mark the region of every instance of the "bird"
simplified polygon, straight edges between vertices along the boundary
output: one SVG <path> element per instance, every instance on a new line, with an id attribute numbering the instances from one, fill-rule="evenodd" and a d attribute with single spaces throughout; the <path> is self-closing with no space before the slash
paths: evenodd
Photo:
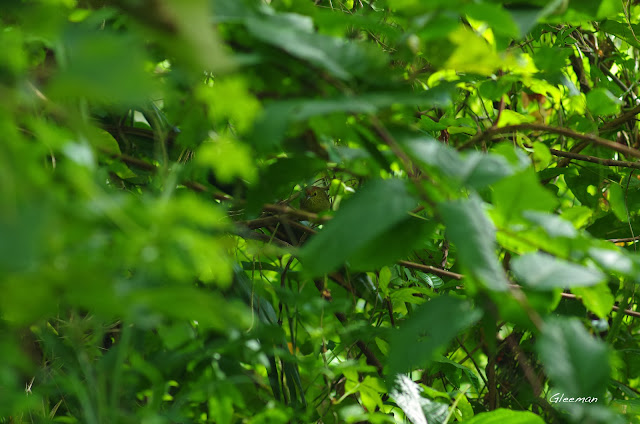
<path id="1" fill-rule="evenodd" d="M 325 189 L 316 186 L 312 186 L 305 189 L 305 196 L 301 199 L 300 204 L 301 209 L 314 213 L 318 213 L 329 210 L 331 207 L 331 203 L 328 195 Z"/>

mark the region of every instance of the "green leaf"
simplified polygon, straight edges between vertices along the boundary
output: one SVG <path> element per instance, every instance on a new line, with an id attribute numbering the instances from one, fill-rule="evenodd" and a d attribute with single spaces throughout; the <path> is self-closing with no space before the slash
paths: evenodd
<path id="1" fill-rule="evenodd" d="M 566 66 L 567 60 L 573 52 L 572 49 L 568 48 L 552 47 L 543 46 L 537 49 L 536 49 L 533 58 L 538 69 L 551 72 L 560 70 Z"/>
<path id="2" fill-rule="evenodd" d="M 575 228 L 582 228 L 588 223 L 592 216 L 594 212 L 593 210 L 585 206 L 575 206 L 562 212 L 560 216 L 564 219 L 572 223 Z"/>
<path id="3" fill-rule="evenodd" d="M 536 347 L 546 372 L 558 389 L 564 392 L 567 397 L 581 397 L 588 396 L 601 398 L 607 386 L 610 370 L 609 366 L 608 351 L 606 344 L 596 339 L 588 333 L 578 319 L 549 319 L 544 326 Z"/>
<path id="4" fill-rule="evenodd" d="M 52 79 L 50 88 L 52 95 L 57 98 L 67 99 L 72 98 L 84 98 L 101 103 L 120 104 L 141 104 L 147 100 L 147 96 L 155 87 L 150 75 L 145 72 L 144 63 L 146 54 L 139 41 L 130 36 L 107 30 L 95 31 L 80 27 L 75 29 L 67 34 L 65 49 L 67 56 L 68 65 Z"/>
<path id="5" fill-rule="evenodd" d="M 415 368 L 424 366 L 431 360 L 438 350 L 446 345 L 461 331 L 469 327 L 479 320 L 482 314 L 481 310 L 475 308 L 468 302 L 457 298 L 446 296 L 440 296 L 429 301 L 420 306 L 398 329 L 392 333 L 390 344 L 391 348 L 389 355 L 389 370 L 392 375 L 405 372 Z M 447 323 L 444 326 L 438 323 Z"/>
<path id="6" fill-rule="evenodd" d="M 451 92 L 455 86 L 443 83 L 431 89 L 412 93 L 407 91 L 395 92 L 372 92 L 354 96 L 344 96 L 322 99 L 298 99 L 279 101 L 267 104 L 263 111 L 262 117 L 258 119 L 254 127 L 252 139 L 257 148 L 262 151 L 267 151 L 280 144 L 290 124 L 296 122 L 305 121 L 315 116 L 321 116 L 336 113 L 362 113 L 369 114 L 394 105 L 431 106 L 447 106 L 451 101 Z"/>
<path id="7" fill-rule="evenodd" d="M 549 148 L 543 143 L 538 142 L 534 144 L 534 154 L 533 156 L 535 169 L 539 171 L 547 168 L 551 162 L 552 156 Z"/>
<path id="8" fill-rule="evenodd" d="M 157 288 L 132 291 L 124 302 L 129 304 L 132 310 L 141 311 L 145 309 L 151 312 L 159 312 L 171 318 L 183 320 L 195 320 L 204 328 L 211 328 L 222 331 L 227 331 L 234 328 L 248 328 L 251 319 L 245 305 L 238 302 L 230 303 L 218 294 L 190 287 L 176 287 Z"/>
<path id="9" fill-rule="evenodd" d="M 608 199 L 611 209 L 618 220 L 622 222 L 628 222 L 629 218 L 627 214 L 627 209 L 624 198 L 625 196 L 623 189 L 620 184 L 611 184 L 608 189 Z"/>
<path id="10" fill-rule="evenodd" d="M 468 421 L 463 421 L 467 424 L 540 424 L 544 424 L 543 419 L 539 416 L 528 411 L 515 411 L 504 409 L 498 409 L 490 412 L 484 412 L 476 415 Z"/>
<path id="11" fill-rule="evenodd" d="M 508 10 L 520 31 L 520 36 L 523 37 L 529 33 L 536 25 L 538 21 L 565 5 L 564 0 L 552 0 L 548 2 L 537 2 L 530 6 L 526 4 L 521 5 L 515 4 L 514 7 L 508 9 Z M 536 3 L 538 5 L 544 5 L 544 7 L 535 7 Z"/>
<path id="12" fill-rule="evenodd" d="M 527 123 L 534 122 L 536 118 L 531 115 L 524 115 L 520 113 L 510 110 L 506 109 L 501 113 L 500 119 L 498 123 L 498 127 L 502 127 L 510 125 L 517 125 L 523 123 Z"/>
<path id="13" fill-rule="evenodd" d="M 462 179 L 462 183 L 469 187 L 479 190 L 493 184 L 498 181 L 513 174 L 513 168 L 504 157 L 498 155 L 484 154 L 477 152 L 472 152 L 464 158 L 464 164 L 461 170 Z"/>
<path id="14" fill-rule="evenodd" d="M 431 291 L 426 289 L 422 287 L 405 287 L 394 290 L 389 297 L 393 304 L 395 306 L 399 304 L 406 303 L 421 304 L 425 302 L 424 294 L 431 294 Z"/>
<path id="15" fill-rule="evenodd" d="M 637 267 L 629 256 L 614 246 L 609 245 L 605 248 L 595 247 L 590 248 L 588 252 L 591 258 L 600 266 L 609 271 L 619 273 L 634 278 Z"/>
<path id="16" fill-rule="evenodd" d="M 395 399 L 396 403 L 403 411 L 408 419 L 415 424 L 426 424 L 429 422 L 441 422 L 446 418 L 448 407 L 444 404 L 439 402 L 435 402 L 422 396 L 423 389 L 405 375 L 397 375 L 390 396 Z"/>
<path id="17" fill-rule="evenodd" d="M 470 29 L 460 27 L 449 35 L 450 40 L 457 46 L 446 62 L 445 67 L 449 69 L 454 69 L 459 72 L 465 72 L 482 75 L 490 75 L 498 68 L 505 65 L 505 60 L 494 51 L 484 38 L 483 38 Z"/>
<path id="18" fill-rule="evenodd" d="M 481 83 L 478 88 L 480 95 L 484 98 L 495 101 L 499 101 L 511 88 L 513 84 L 513 81 L 506 78 L 503 78 L 496 80 L 489 79 Z"/>
<path id="19" fill-rule="evenodd" d="M 538 181 L 532 169 L 528 169 L 524 171 L 502 180 L 494 184 L 493 199 L 493 203 L 500 214 L 505 223 L 520 220 L 521 213 L 526 210 L 549 211 L 557 205 L 558 201 L 550 192 L 542 187 Z"/>
<path id="20" fill-rule="evenodd" d="M 487 22 L 496 34 L 517 39 L 519 35 L 519 30 L 510 14 L 501 7 L 500 5 L 488 3 L 472 3 L 464 7 L 464 12 L 472 18 L 476 20 Z"/>
<path id="21" fill-rule="evenodd" d="M 433 361 L 441 364 L 445 364 L 458 369 L 462 371 L 462 372 L 477 391 L 482 389 L 482 384 L 480 379 L 476 373 L 471 369 L 467 367 L 449 359 L 443 356 Z"/>
<path id="22" fill-rule="evenodd" d="M 308 180 L 316 175 L 325 165 L 324 161 L 317 158 L 305 156 L 300 157 L 296 156 L 284 158 L 279 158 L 267 167 L 262 170 L 258 179 L 258 183 L 251 188 L 247 196 L 248 202 L 247 209 L 251 212 L 258 212 L 266 202 L 274 202 L 278 200 L 285 199 L 289 196 L 294 186 L 301 181 Z"/>
<path id="23" fill-rule="evenodd" d="M 587 309 L 595 314 L 600 318 L 605 319 L 610 313 L 612 311 L 615 300 L 608 286 L 604 283 L 589 287 L 575 287 L 571 289 L 572 293 L 580 298 Z"/>
<path id="24" fill-rule="evenodd" d="M 224 183 L 231 182 L 236 177 L 245 178 L 248 182 L 252 182 L 256 178 L 257 173 L 252 158 L 252 153 L 248 146 L 232 138 L 221 137 L 214 140 L 209 140 L 202 144 L 196 155 L 197 162 L 202 165 L 210 168 L 214 171 L 217 178 Z"/>
<path id="25" fill-rule="evenodd" d="M 349 263 L 354 270 L 370 270 L 379 268 L 385 265 L 389 265 L 407 256 L 427 237 L 433 232 L 434 225 L 421 219 L 410 217 L 398 223 L 368 243 L 349 257 Z"/>
<path id="26" fill-rule="evenodd" d="M 331 221 L 325 225 L 323 230 L 309 241 L 300 252 L 300 257 L 304 264 L 305 271 L 312 275 L 319 275 L 334 270 L 346 261 L 359 250 L 408 217 L 408 212 L 417 205 L 416 200 L 408 193 L 405 181 L 394 179 L 390 180 L 374 180 L 366 184 L 350 199 L 344 203 Z"/>
<path id="27" fill-rule="evenodd" d="M 500 291 L 507 290 L 508 282 L 496 256 L 495 233 L 495 228 L 486 215 L 483 202 L 476 196 L 472 196 L 467 200 L 461 200 L 443 203 L 439 205 L 439 211 L 446 226 L 447 236 L 449 240 L 455 244 L 461 264 L 468 274 L 487 288 Z"/>
<path id="28" fill-rule="evenodd" d="M 523 255 L 517 258 L 512 261 L 512 270 L 519 280 L 523 282 L 528 286 L 534 289 L 545 290 L 560 288 L 582 287 L 595 285 L 606 280 L 606 275 L 599 270 L 594 268 L 589 268 L 579 265 L 545 254 L 536 252 Z"/>
<path id="29" fill-rule="evenodd" d="M 587 102 L 587 106 L 591 113 L 598 116 L 607 116 L 617 114 L 620 110 L 622 103 L 620 99 L 615 96 L 608 90 L 604 88 L 597 88 L 590 91 L 586 96 Z"/>
<path id="30" fill-rule="evenodd" d="M 528 210 L 523 213 L 524 218 L 533 223 L 542 227 L 547 234 L 552 237 L 556 237 L 575 238 L 578 234 L 574 226 L 569 222 L 557 215 L 547 213 Z"/>
<path id="31" fill-rule="evenodd" d="M 306 18 L 298 15 L 288 14 L 284 20 L 282 15 L 271 15 L 260 18 L 254 17 L 247 18 L 245 22 L 247 29 L 253 36 L 262 41 L 280 48 L 295 57 L 309 62 L 314 65 L 327 70 L 340 79 L 350 79 L 357 75 L 362 75 L 384 65 L 386 58 L 381 52 L 370 45 L 353 43 L 346 43 L 343 39 L 331 37 L 311 32 L 312 26 L 307 24 Z M 291 16 L 298 22 L 306 22 L 303 26 L 291 25 Z"/>
<path id="32" fill-rule="evenodd" d="M 411 135 L 407 136 L 399 135 L 398 140 L 413 158 L 426 165 L 434 166 L 446 175 L 455 178 L 463 184 L 472 188 L 479 189 L 486 187 L 514 173 L 513 168 L 503 156 L 492 154 L 485 154 L 478 152 L 472 152 L 463 157 L 454 149 L 440 142 L 427 134 L 420 134 L 419 136 Z"/>
<path id="33" fill-rule="evenodd" d="M 637 49 L 640 49 L 640 42 L 637 41 L 637 35 L 640 31 L 640 25 L 636 24 L 629 24 L 625 22 L 618 22 L 618 21 L 609 19 L 604 21 L 600 26 L 601 30 L 617 36 L 629 44 Z"/>

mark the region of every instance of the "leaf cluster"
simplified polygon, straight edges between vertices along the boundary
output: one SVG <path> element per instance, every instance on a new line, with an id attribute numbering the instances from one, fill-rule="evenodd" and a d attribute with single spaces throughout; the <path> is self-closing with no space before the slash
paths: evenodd
<path id="1" fill-rule="evenodd" d="M 638 304 L 640 209 L 638 102 L 640 7 L 631 1 L 605 0 L 564 1 L 268 0 L 36 0 L 4 3 L 0 21 L 0 376 L 0 422 L 167 423 L 409 422 L 418 423 L 616 423 L 640 421 Z M 310 204 L 310 194 L 320 195 L 322 205 Z"/>

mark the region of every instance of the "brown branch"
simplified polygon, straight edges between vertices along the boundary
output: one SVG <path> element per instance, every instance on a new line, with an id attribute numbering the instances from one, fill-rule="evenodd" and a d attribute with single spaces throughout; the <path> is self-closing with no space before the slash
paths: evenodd
<path id="1" fill-rule="evenodd" d="M 119 160 L 128 165 L 154 173 L 157 171 L 157 167 L 152 164 L 136 158 L 126 155 L 122 154 L 114 153 L 107 149 L 101 148 L 99 150 L 111 158 Z"/>
<path id="2" fill-rule="evenodd" d="M 602 131 L 610 130 L 628 121 L 638 114 L 640 113 L 640 105 L 638 105 L 614 119 L 602 125 L 600 129 Z"/>
<path id="3" fill-rule="evenodd" d="M 259 232 L 251 231 L 247 231 L 241 228 L 240 228 L 234 233 L 242 238 L 258 240 L 262 241 L 268 244 L 274 244 L 280 247 L 285 248 L 292 248 L 293 246 L 287 242 L 275 237 L 269 236 L 265 234 Z"/>
<path id="4" fill-rule="evenodd" d="M 581 58 L 575 55 L 571 55 L 569 58 L 573 70 L 577 77 L 580 87 L 581 91 L 586 94 L 590 92 L 590 87 L 588 81 Z"/>
<path id="5" fill-rule="evenodd" d="M 238 223 L 242 225 L 252 230 L 253 230 L 275 224 L 279 221 L 279 215 L 270 215 L 272 216 L 263 217 L 252 220 L 242 222 Z"/>
<path id="6" fill-rule="evenodd" d="M 585 141 L 581 141 L 573 146 L 568 152 L 577 154 L 586 148 L 589 144 L 589 143 Z M 565 159 L 560 160 L 556 166 L 558 168 L 560 168 L 568 166 L 572 159 L 568 158 L 563 158 Z"/>
<path id="7" fill-rule="evenodd" d="M 293 208 L 289 206 L 284 205 L 272 204 L 265 204 L 263 208 L 266 211 L 274 213 L 290 215 L 304 220 L 318 222 L 326 222 L 331 220 L 331 216 L 325 215 L 321 216 L 317 214 L 298 209 Z"/>
<path id="8" fill-rule="evenodd" d="M 206 193 L 210 191 L 206 186 L 197 182 L 191 181 L 185 181 L 181 183 L 181 184 L 190 189 L 197 192 L 202 192 Z M 218 200 L 223 201 L 230 201 L 234 199 L 222 193 L 218 192 L 211 193 L 212 197 Z"/>
<path id="9" fill-rule="evenodd" d="M 395 328 L 396 326 L 395 320 L 393 314 L 393 308 L 392 303 L 390 298 L 387 298 L 385 302 L 387 306 L 387 309 L 390 321 L 392 328 Z"/>
<path id="10" fill-rule="evenodd" d="M 605 166 L 614 166 L 632 168 L 636 169 L 640 169 L 640 162 L 633 162 L 608 159 L 585 155 L 583 155 L 571 152 L 566 152 L 554 149 L 550 149 L 551 154 L 555 156 L 567 158 L 587 162 L 594 163 Z"/>
<path id="11" fill-rule="evenodd" d="M 502 115 L 502 113 L 505 108 L 505 100 L 503 95 L 500 100 L 497 115 L 491 127 L 496 128 Z"/>
<path id="12" fill-rule="evenodd" d="M 539 397 L 542 391 L 542 384 L 531 364 L 527 356 L 513 338 L 507 337 L 506 339 L 507 345 L 514 354 L 518 361 L 518 363 L 526 378 L 532 388 L 535 397 Z"/>
<path id="13" fill-rule="evenodd" d="M 398 264 L 408 268 L 414 269 L 433 274 L 443 277 L 451 278 L 456 280 L 460 280 L 464 278 L 463 275 L 435 267 L 427 265 L 411 262 L 403 260 L 399 260 Z"/>
<path id="14" fill-rule="evenodd" d="M 476 369 L 478 374 L 483 381 L 486 387 L 489 384 L 481 371 L 481 369 L 477 362 L 475 360 L 472 355 L 473 352 L 470 352 L 459 337 L 456 337 L 455 339 L 467 356 L 463 359 L 465 360 L 458 362 L 463 365 L 466 360 L 470 360 Z M 477 349 L 480 347 L 478 346 L 475 348 Z"/>
<path id="15" fill-rule="evenodd" d="M 586 141 L 590 143 L 605 147 L 623 154 L 637 158 L 640 158 L 640 151 L 636 149 L 593 135 L 580 133 L 566 128 L 549 126 L 548 125 L 533 123 L 528 123 L 524 124 L 510 125 L 499 128 L 490 128 L 472 138 L 457 149 L 463 150 L 472 146 L 478 142 L 498 134 L 507 133 L 511 133 L 521 131 L 539 131 L 563 135 L 567 137 Z"/>
<path id="16" fill-rule="evenodd" d="M 639 240 L 640 240 L 640 234 L 639 236 L 623 238 L 613 239 L 609 239 L 607 240 L 614 243 L 631 242 Z"/>

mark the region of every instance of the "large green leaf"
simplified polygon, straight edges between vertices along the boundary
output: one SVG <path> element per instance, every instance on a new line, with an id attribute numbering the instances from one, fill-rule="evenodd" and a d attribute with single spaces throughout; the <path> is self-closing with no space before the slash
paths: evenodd
<path id="1" fill-rule="evenodd" d="M 476 309 L 468 302 L 457 298 L 446 296 L 440 296 L 429 301 L 420 306 L 399 328 L 392 333 L 390 344 L 391 348 L 389 355 L 389 370 L 391 375 L 406 372 L 412 369 L 426 365 L 433 357 L 439 349 L 444 347 L 461 331 L 469 327 L 479 320 L 482 314 L 481 309 Z"/>
<path id="2" fill-rule="evenodd" d="M 541 290 L 547 290 L 561 288 L 592 286 L 597 284 L 606 280 L 606 276 L 603 272 L 596 268 L 590 268 L 576 264 L 545 254 L 536 252 L 523 255 L 517 258 L 512 261 L 512 270 L 519 280 L 523 282 L 529 287 Z"/>
<path id="3" fill-rule="evenodd" d="M 598 88 L 587 93 L 587 105 L 590 111 L 595 115 L 604 115 L 604 116 L 616 114 L 620 109 L 622 101 L 615 96 L 608 90 L 604 88 Z"/>
<path id="4" fill-rule="evenodd" d="M 346 43 L 344 39 L 336 38 L 312 32 L 312 23 L 307 17 L 291 14 L 285 15 L 271 15 L 260 18 L 250 17 L 245 20 L 247 28 L 252 35 L 262 41 L 273 45 L 300 59 L 307 61 L 316 66 L 327 70 L 339 79 L 350 79 L 357 75 L 361 75 L 384 65 L 386 58 L 381 52 L 370 45 L 351 43 Z"/>
<path id="5" fill-rule="evenodd" d="M 407 189 L 405 180 L 372 180 L 356 193 L 353 198 L 343 204 L 332 220 L 326 224 L 324 229 L 306 244 L 300 254 L 306 270 L 310 275 L 318 275 L 333 270 L 345 262 L 352 255 L 408 217 L 408 212 L 418 204 Z M 384 249 L 389 246 L 379 246 Z"/>
<path id="6" fill-rule="evenodd" d="M 464 423 L 468 424 L 544 424 L 543 419 L 529 411 L 515 411 L 504 409 L 498 409 L 493 411 L 480 413 Z"/>
<path id="7" fill-rule="evenodd" d="M 631 25 L 626 22 L 619 22 L 615 20 L 609 19 L 603 22 L 600 27 L 602 30 L 619 37 L 632 46 L 640 50 L 640 43 L 637 38 L 637 31 L 640 31 L 640 25 L 636 24 Z"/>
<path id="8" fill-rule="evenodd" d="M 508 283 L 506 276 L 498 261 L 496 254 L 495 235 L 495 228 L 486 215 L 483 202 L 475 195 L 467 199 L 448 202 L 439 205 L 439 212 L 447 228 L 447 236 L 456 246 L 460 261 L 462 266 L 471 277 L 489 289 L 502 291 L 507 289 Z"/>
<path id="9" fill-rule="evenodd" d="M 587 309 L 602 319 L 606 319 L 611 312 L 615 302 L 615 299 L 607 285 L 603 283 L 590 287 L 574 287 L 570 290 L 583 301 L 582 302 Z"/>
<path id="10" fill-rule="evenodd" d="M 69 31 L 65 40 L 65 47 L 68 58 L 68 66 L 61 72 L 57 74 L 51 82 L 50 89 L 54 96 L 64 99 L 83 97 L 96 102 L 102 102 L 112 104 L 141 104 L 147 100 L 146 96 L 154 87 L 153 81 L 143 68 L 146 54 L 142 48 L 140 41 L 132 37 L 110 31 L 97 31 L 87 28 L 80 27 Z"/>
<path id="11" fill-rule="evenodd" d="M 558 237 L 575 238 L 578 234 L 574 226 L 568 221 L 556 215 L 542 212 L 533 211 L 529 210 L 524 212 L 523 215 L 525 219 L 540 226 L 549 236 L 554 238 Z"/>
<path id="12" fill-rule="evenodd" d="M 329 115 L 335 113 L 360 113 L 369 114 L 393 105 L 434 106 L 445 106 L 450 103 L 453 86 L 446 84 L 442 84 L 434 88 L 413 93 L 405 91 L 370 92 L 356 96 L 343 96 L 321 99 L 294 99 L 274 102 L 266 105 L 262 117 L 256 122 L 252 139 L 257 148 L 261 150 L 268 150 L 280 144 L 290 124 L 307 120 L 315 116 Z"/>
<path id="13" fill-rule="evenodd" d="M 426 134 L 421 134 L 417 136 L 413 135 L 397 137 L 412 157 L 421 163 L 437 168 L 447 176 L 453 177 L 462 184 L 475 189 L 481 189 L 513 174 L 514 169 L 503 156 L 494 154 L 485 154 L 478 152 L 472 152 L 466 155 L 462 155 L 452 148 Z"/>
<path id="14" fill-rule="evenodd" d="M 415 424 L 426 424 L 430 422 L 441 422 L 447 417 L 447 405 L 439 402 L 432 401 L 422 396 L 423 389 L 405 375 L 397 375 L 395 381 L 395 386 L 390 394 L 395 400 L 397 404 L 403 411 L 408 419 Z"/>
<path id="15" fill-rule="evenodd" d="M 504 36 L 515 38 L 519 38 L 519 30 L 513 19 L 513 16 L 503 9 L 500 5 L 488 3 L 472 3 L 465 6 L 464 12 L 474 19 L 486 22 L 491 26 L 495 33 Z"/>
<path id="16" fill-rule="evenodd" d="M 280 158 L 261 171 L 257 184 L 251 187 L 248 196 L 248 207 L 249 213 L 256 213 L 261 209 L 264 203 L 275 202 L 278 200 L 287 198 L 291 193 L 295 184 L 314 177 L 317 172 L 324 167 L 324 162 L 317 158 L 305 156 L 306 157 L 294 157 Z"/>
<path id="17" fill-rule="evenodd" d="M 524 210 L 532 210 L 548 212 L 557 205 L 558 201 L 551 193 L 540 185 L 532 168 L 528 169 L 498 182 L 493 186 L 493 202 L 499 215 L 505 223 L 521 220 L 521 215 Z"/>
<path id="18" fill-rule="evenodd" d="M 394 262 L 405 257 L 421 244 L 433 232 L 434 224 L 418 218 L 410 217 L 403 220 L 386 231 L 377 237 L 350 256 L 349 263 L 354 270 L 367 270 L 376 269 Z"/>
<path id="19" fill-rule="evenodd" d="M 635 257 L 608 243 L 606 245 L 600 246 L 594 246 L 590 248 L 588 252 L 591 258 L 600 266 L 607 271 L 619 273 L 631 277 L 636 277 L 638 270 L 638 265 L 637 260 L 634 262 Z"/>
<path id="20" fill-rule="evenodd" d="M 546 322 L 536 347 L 547 374 L 551 379 L 557 389 L 564 392 L 567 397 L 581 397 L 588 396 L 601 398 L 607 385 L 610 371 L 607 345 L 596 339 L 587 332 L 578 319 L 551 319 Z"/>

